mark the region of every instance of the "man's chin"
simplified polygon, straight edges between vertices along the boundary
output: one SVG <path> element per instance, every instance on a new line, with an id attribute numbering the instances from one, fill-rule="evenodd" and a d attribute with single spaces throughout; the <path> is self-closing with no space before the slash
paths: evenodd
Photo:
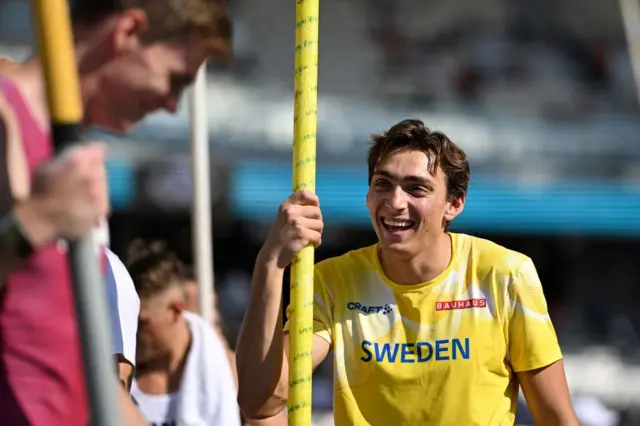
<path id="1" fill-rule="evenodd" d="M 411 253 L 411 246 L 410 241 L 405 241 L 391 240 L 393 241 L 385 240 L 381 241 L 381 249 L 390 253 L 403 255 L 407 255 Z"/>
<path id="2" fill-rule="evenodd" d="M 112 120 L 100 122 L 94 122 L 90 124 L 97 126 L 109 132 L 123 135 L 128 133 L 132 131 L 135 126 L 136 122 L 131 120 L 123 119 L 116 119 Z"/>
<path id="3" fill-rule="evenodd" d="M 115 132 L 122 134 L 126 134 L 131 132 L 135 126 L 135 123 L 131 121 L 125 121 L 123 120 L 116 126 L 111 130 Z"/>

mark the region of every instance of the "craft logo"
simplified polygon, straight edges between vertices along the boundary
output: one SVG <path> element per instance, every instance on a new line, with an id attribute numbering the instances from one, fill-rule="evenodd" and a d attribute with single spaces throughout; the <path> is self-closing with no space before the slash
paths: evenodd
<path id="1" fill-rule="evenodd" d="M 457 300 L 441 302 L 436 302 L 436 311 L 457 310 L 475 308 L 483 308 L 487 306 L 487 301 L 483 298 L 479 299 L 475 299 Z"/>
<path id="2" fill-rule="evenodd" d="M 375 313 L 379 313 L 383 315 L 387 315 L 393 311 L 393 305 L 385 304 L 381 306 L 370 306 L 364 305 L 358 302 L 350 302 L 346 304 L 348 310 L 357 310 L 362 312 L 366 314 Z"/>

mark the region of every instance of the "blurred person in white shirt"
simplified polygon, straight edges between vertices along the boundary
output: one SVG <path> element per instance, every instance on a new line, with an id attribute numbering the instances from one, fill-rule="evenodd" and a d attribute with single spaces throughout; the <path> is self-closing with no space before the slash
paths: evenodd
<path id="1" fill-rule="evenodd" d="M 141 302 L 137 339 L 137 366 L 132 387 L 132 394 L 145 418 L 153 426 L 172 426 L 182 424 L 190 424 L 240 426 L 240 412 L 236 401 L 237 391 L 225 348 L 209 323 L 198 315 L 186 310 L 186 293 L 183 285 L 184 265 L 160 242 L 147 243 L 139 239 L 130 246 L 127 264 Z"/>
<path id="2" fill-rule="evenodd" d="M 125 266 L 118 256 L 110 250 L 106 249 L 107 266 L 106 271 L 106 285 L 108 297 L 109 311 L 113 336 L 113 348 L 120 382 L 126 389 L 130 390 L 136 361 L 136 339 L 140 302 L 131 277 Z"/>
<path id="3" fill-rule="evenodd" d="M 236 389 L 235 393 L 237 396 L 237 373 L 235 356 L 235 352 L 231 348 L 224 333 L 224 328 L 218 305 L 218 301 L 217 294 L 214 292 L 212 300 L 212 325 L 217 335 L 224 346 L 232 372 Z M 186 301 L 185 309 L 194 312 L 199 312 L 199 287 L 194 275 L 190 269 L 185 269 L 183 284 Z M 244 423 L 248 426 L 287 426 L 288 420 L 284 410 L 277 415 L 267 419 L 244 419 Z"/>

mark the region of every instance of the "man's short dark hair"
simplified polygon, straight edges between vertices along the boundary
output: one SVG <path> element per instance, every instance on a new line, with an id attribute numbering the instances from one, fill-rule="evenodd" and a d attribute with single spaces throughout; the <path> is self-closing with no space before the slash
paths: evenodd
<path id="1" fill-rule="evenodd" d="M 391 155 L 399 152 L 412 150 L 424 152 L 430 159 L 428 172 L 435 176 L 439 166 L 443 171 L 446 178 L 447 192 L 447 199 L 452 200 L 466 196 L 470 179 L 470 166 L 465 152 L 453 142 L 442 132 L 432 131 L 424 125 L 422 121 L 415 119 L 408 119 L 398 123 L 383 133 L 372 136 L 367 160 L 368 164 L 368 182 L 370 186 L 376 166 Z"/>
<path id="2" fill-rule="evenodd" d="M 170 250 L 164 242 L 158 240 L 150 242 L 141 239 L 137 239 L 130 244 L 126 261 L 127 268 L 131 276 L 138 294 L 141 299 L 156 295 L 172 287 L 181 287 L 183 279 L 185 267 L 174 252 Z"/>

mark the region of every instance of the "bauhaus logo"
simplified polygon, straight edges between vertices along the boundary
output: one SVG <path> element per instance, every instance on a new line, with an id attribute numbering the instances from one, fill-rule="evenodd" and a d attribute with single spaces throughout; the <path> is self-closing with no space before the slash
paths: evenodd
<path id="1" fill-rule="evenodd" d="M 455 310 L 467 309 L 474 308 L 483 308 L 487 306 L 487 302 L 485 298 L 474 299 L 456 300 L 450 301 L 436 302 L 436 311 Z"/>

